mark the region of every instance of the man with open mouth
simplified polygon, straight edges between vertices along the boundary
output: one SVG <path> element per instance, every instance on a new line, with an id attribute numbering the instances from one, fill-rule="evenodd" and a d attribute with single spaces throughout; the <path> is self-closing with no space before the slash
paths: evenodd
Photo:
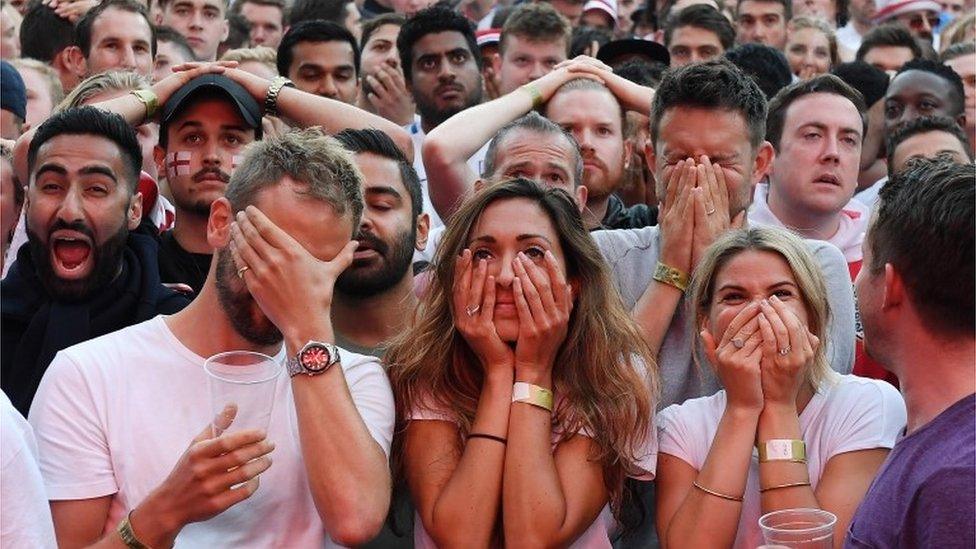
<path id="1" fill-rule="evenodd" d="M 186 299 L 161 286 L 157 262 L 158 245 L 151 237 L 133 232 L 141 218 L 141 195 L 136 191 L 141 165 L 141 151 L 134 131 L 122 118 L 87 106 L 57 114 L 40 126 L 29 148 L 28 161 L 30 175 L 25 206 L 28 243 L 20 248 L 17 258 L 0 287 L 2 345 L 0 353 L 0 376 L 3 390 L 21 413 L 26 414 L 41 378 L 55 354 L 64 348 L 154 317 L 179 311 L 187 304 Z"/>

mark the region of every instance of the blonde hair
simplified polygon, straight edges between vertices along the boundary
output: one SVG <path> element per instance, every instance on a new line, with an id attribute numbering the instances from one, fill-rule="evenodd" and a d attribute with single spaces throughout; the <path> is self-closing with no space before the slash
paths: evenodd
<path id="1" fill-rule="evenodd" d="M 140 89 L 150 89 L 151 83 L 148 78 L 133 71 L 107 71 L 87 78 L 77 85 L 55 108 L 52 114 L 61 112 L 70 108 L 74 108 L 84 105 L 88 100 L 96 95 L 109 91 L 128 91 Z"/>
<path id="2" fill-rule="evenodd" d="M 402 433 L 411 411 L 427 407 L 446 411 L 464 436 L 470 431 L 484 381 L 483 371 L 473 351 L 455 327 L 451 303 L 456 259 L 466 246 L 469 233 L 486 208 L 497 201 L 517 199 L 531 201 L 552 224 L 566 256 L 567 276 L 579 290 L 570 319 L 567 334 L 554 362 L 553 389 L 559 401 L 552 423 L 560 429 L 560 442 L 582 432 L 593 438 L 599 452 L 590 458 L 600 462 L 613 511 L 618 514 L 623 496 L 625 475 L 636 473 L 633 465 L 640 456 L 640 446 L 653 435 L 653 420 L 658 384 L 656 364 L 612 282 L 609 271 L 591 235 L 585 230 L 574 200 L 562 190 L 546 189 L 524 178 L 493 183 L 465 202 L 452 218 L 437 251 L 428 288 L 411 327 L 393 342 L 386 355 L 396 402 L 398 432 Z M 402 468 L 402 437 L 395 437 L 394 468 Z"/>
<path id="3" fill-rule="evenodd" d="M 57 72 L 49 65 L 35 59 L 29 58 L 10 59 L 10 64 L 20 71 L 27 69 L 33 70 L 40 74 L 47 83 L 52 105 L 57 105 L 64 97 L 64 93 L 61 81 Z"/>
<path id="4" fill-rule="evenodd" d="M 824 34 L 828 41 L 831 66 L 839 64 L 839 56 L 836 35 L 834 28 L 827 22 L 822 19 L 806 16 L 797 16 L 790 20 L 787 27 L 788 36 L 794 31 L 804 29 L 813 29 L 819 31 Z"/>
<path id="5" fill-rule="evenodd" d="M 714 295 L 714 283 L 719 271 L 734 257 L 745 251 L 762 251 L 774 253 L 783 258 L 790 267 L 809 320 L 808 330 L 820 340 L 820 344 L 815 351 L 812 366 L 805 374 L 806 380 L 816 391 L 827 378 L 831 370 L 825 354 L 827 330 L 831 313 L 823 274 L 818 263 L 803 240 L 786 230 L 769 227 L 752 227 L 747 229 L 732 231 L 724 235 L 709 247 L 695 271 L 688 291 L 689 305 L 693 310 L 689 316 L 694 324 L 692 333 L 698 333 L 710 309 Z M 694 351 L 695 363 L 701 364 L 700 348 L 696 345 Z"/>
<path id="6" fill-rule="evenodd" d="M 229 50 L 222 55 L 220 61 L 235 61 L 239 63 L 248 62 L 257 62 L 266 65 L 276 74 L 278 74 L 277 63 L 276 65 L 277 55 L 276 49 L 264 46 L 257 46 L 250 48 L 242 48 Z"/>
<path id="7" fill-rule="evenodd" d="M 944 51 L 949 47 L 955 44 L 967 41 L 967 34 L 976 24 L 976 11 L 971 11 L 956 19 L 943 30 L 940 35 L 940 51 Z M 970 42 L 973 39 L 969 38 Z"/>

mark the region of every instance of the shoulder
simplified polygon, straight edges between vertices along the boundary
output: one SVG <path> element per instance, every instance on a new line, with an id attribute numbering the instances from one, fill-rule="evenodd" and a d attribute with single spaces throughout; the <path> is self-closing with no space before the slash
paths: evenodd
<path id="1" fill-rule="evenodd" d="M 591 233 L 599 248 L 604 255 L 608 255 L 613 252 L 623 252 L 633 248 L 639 248 L 650 249 L 652 245 L 657 243 L 658 226 L 651 226 L 635 229 L 596 230 Z"/>
<path id="2" fill-rule="evenodd" d="M 388 377 L 380 359 L 373 356 L 358 353 L 339 347 L 340 363 L 347 382 L 350 386 L 364 380 L 371 380 L 382 384 L 389 388 Z"/>
<path id="3" fill-rule="evenodd" d="M 827 274 L 828 268 L 839 268 L 847 273 L 847 262 L 843 254 L 839 248 L 832 244 L 826 241 L 810 239 L 804 239 L 804 242 L 815 258 Z"/>
<path id="4" fill-rule="evenodd" d="M 889 383 L 885 381 L 852 375 L 836 374 L 823 383 L 829 384 L 829 398 L 833 401 L 842 402 L 846 405 L 857 406 L 865 406 L 877 404 L 894 405 L 904 408 L 904 402 L 900 393 Z"/>
<path id="5" fill-rule="evenodd" d="M 102 366 L 112 364 L 111 359 L 124 355 L 128 356 L 130 362 L 139 362 L 139 355 L 150 354 L 171 343 L 165 337 L 169 335 L 162 316 L 157 316 L 150 319 L 107 334 L 77 344 L 60 351 L 52 364 L 52 368 L 59 358 L 68 359 L 81 365 Z"/>

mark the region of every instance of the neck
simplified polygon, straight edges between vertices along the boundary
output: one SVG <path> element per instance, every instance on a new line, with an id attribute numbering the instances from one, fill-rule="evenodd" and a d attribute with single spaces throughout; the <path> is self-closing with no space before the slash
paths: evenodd
<path id="1" fill-rule="evenodd" d="M 417 299 L 414 293 L 412 271 L 408 268 L 407 272 L 397 284 L 384 292 L 364 297 L 351 296 L 335 291 L 332 307 L 332 320 L 335 331 L 349 341 L 364 347 L 375 347 L 392 339 L 406 328 L 408 320 L 416 309 Z"/>
<path id="2" fill-rule="evenodd" d="M 597 198 L 589 198 L 586 203 L 586 207 L 583 212 L 583 220 L 587 230 L 592 230 L 600 227 L 607 212 L 609 200 L 609 195 Z"/>
<path id="3" fill-rule="evenodd" d="M 439 125 L 439 123 L 435 123 L 426 119 L 421 115 L 420 124 L 423 130 L 425 135 L 429 134 L 431 131 Z"/>
<path id="4" fill-rule="evenodd" d="M 780 222 L 805 238 L 829 241 L 838 231 L 840 224 L 839 212 L 822 215 L 793 207 L 784 200 L 777 191 L 777 186 L 770 182 L 767 200 L 768 207 Z"/>
<path id="5" fill-rule="evenodd" d="M 855 18 L 851 19 L 853 26 L 859 35 L 863 36 L 869 31 L 873 28 L 871 21 L 863 22 Z"/>
<path id="6" fill-rule="evenodd" d="M 897 373 L 902 394 L 905 400 L 908 414 L 907 430 L 909 434 L 926 425 L 953 404 L 976 391 L 976 370 L 972 367 L 976 360 L 976 340 L 970 336 L 959 341 L 936 340 L 930 337 L 911 337 L 911 344 L 897 349 L 892 349 L 892 370 Z"/>
<path id="7" fill-rule="evenodd" d="M 173 234 L 175 239 L 184 250 L 191 253 L 204 254 L 213 254 L 213 249 L 207 241 L 207 232 L 208 216 L 201 216 L 196 213 L 178 209 L 176 213 L 176 222 L 173 228 Z"/>
<path id="8" fill-rule="evenodd" d="M 281 343 L 265 346 L 255 344 L 242 337 L 233 327 L 218 300 L 214 279 L 215 271 L 213 266 L 200 293 L 186 308 L 166 319 L 167 325 L 181 343 L 194 353 L 202 357 L 209 357 L 221 352 L 232 350 L 243 350 L 259 352 L 273 356 L 281 349 Z M 200 330 L 200 326 L 206 326 L 206 330 Z"/>

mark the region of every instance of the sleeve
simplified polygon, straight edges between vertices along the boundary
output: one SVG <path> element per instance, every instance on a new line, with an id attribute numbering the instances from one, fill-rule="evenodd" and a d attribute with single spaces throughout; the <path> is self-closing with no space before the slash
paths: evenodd
<path id="1" fill-rule="evenodd" d="M 29 427 L 26 422 L 12 406 L 5 395 L 0 395 L 2 410 L 2 446 L 0 450 L 2 461 L 0 468 L 0 533 L 0 546 L 11 547 L 53 548 L 57 547 L 50 510 L 41 475 L 36 462 L 36 451 Z"/>
<path id="2" fill-rule="evenodd" d="M 844 396 L 831 406 L 835 412 L 832 439 L 827 459 L 836 455 L 847 452 L 877 448 L 892 448 L 906 424 L 907 416 L 904 401 L 896 389 L 888 383 L 874 380 L 861 380 L 849 386 L 850 390 L 844 391 Z"/>
<path id="3" fill-rule="evenodd" d="M 344 365 L 343 369 L 353 401 L 370 434 L 389 458 L 395 419 L 394 401 L 390 383 L 380 362 L 375 358 L 343 352 L 342 359 Z"/>
<path id="4" fill-rule="evenodd" d="M 658 452 L 657 431 L 653 425 L 648 433 L 647 439 L 638 449 L 638 455 L 635 457 L 634 466 L 637 470 L 630 476 L 636 480 L 648 481 L 653 480 L 656 474 L 656 468 Z"/>
<path id="5" fill-rule="evenodd" d="M 951 547 L 968 548 L 976 546 L 976 538 L 973 527 L 973 517 L 976 512 L 976 489 L 976 471 L 970 467 L 942 468 L 925 481 L 916 494 L 914 510 L 909 517 L 909 523 L 905 525 L 905 530 L 913 533 L 913 545 L 920 547 L 934 547 L 947 548 Z"/>
<path id="6" fill-rule="evenodd" d="M 68 500 L 87 499 L 114 494 L 119 491 L 105 430 L 99 412 L 103 407 L 97 402 L 95 386 L 69 355 L 62 351 L 57 354 L 43 377 L 29 413 L 29 420 L 34 430 L 37 441 L 40 467 L 49 500 Z"/>
<path id="7" fill-rule="evenodd" d="M 406 414 L 406 420 L 428 420 L 445 421 L 454 423 L 455 421 L 447 411 L 442 409 L 435 404 L 429 396 L 422 396 L 419 400 Z"/>
<path id="8" fill-rule="evenodd" d="M 832 368 L 839 373 L 848 374 L 852 371 L 855 352 L 855 308 L 852 282 L 847 264 L 842 252 L 837 248 L 829 243 L 817 241 L 808 241 L 814 249 L 812 250 L 823 272 L 831 314 L 826 353 L 827 358 Z"/>
<path id="9" fill-rule="evenodd" d="M 683 460 L 697 470 L 701 470 L 707 451 L 707 447 L 703 453 L 700 447 L 701 434 L 694 427 L 696 421 L 694 409 L 686 405 L 673 405 L 658 413 L 656 421 L 658 436 L 658 452 L 671 455 Z"/>

